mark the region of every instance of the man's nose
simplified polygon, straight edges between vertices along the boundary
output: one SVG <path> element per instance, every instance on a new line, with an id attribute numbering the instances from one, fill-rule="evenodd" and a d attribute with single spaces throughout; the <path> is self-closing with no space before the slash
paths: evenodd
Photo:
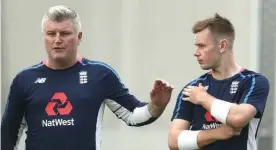
<path id="1" fill-rule="evenodd" d="M 200 56 L 200 54 L 198 50 L 196 50 L 194 54 L 195 58 L 196 57 Z"/>
<path id="2" fill-rule="evenodd" d="M 60 38 L 60 34 L 57 34 L 55 37 L 55 43 L 61 43 L 62 41 L 61 36 Z"/>

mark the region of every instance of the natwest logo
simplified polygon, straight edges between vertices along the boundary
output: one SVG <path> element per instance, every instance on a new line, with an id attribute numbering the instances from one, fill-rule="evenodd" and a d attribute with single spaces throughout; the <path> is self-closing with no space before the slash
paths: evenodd
<path id="1" fill-rule="evenodd" d="M 50 101 L 47 105 L 45 109 L 46 112 L 48 116 L 58 116 L 69 115 L 71 112 L 73 108 L 71 103 L 67 98 L 66 94 L 63 92 L 56 92 L 52 97 Z M 64 126 L 74 126 L 74 119 L 72 118 L 70 119 L 54 118 L 50 120 L 42 120 L 42 127 L 47 127 Z"/>
<path id="2" fill-rule="evenodd" d="M 65 119 L 60 119 L 46 120 L 42 120 L 42 126 L 45 127 L 60 126 L 74 126 L 74 119 L 72 118 L 73 119 L 63 120 Z"/>
<path id="3" fill-rule="evenodd" d="M 72 106 L 70 102 L 70 101 L 67 100 L 67 95 L 66 97 L 65 93 L 61 92 L 56 92 L 58 93 L 55 93 L 51 99 L 51 100 L 47 105 L 45 109 L 46 113 L 50 116 L 54 116 L 58 114 L 63 115 L 69 115 L 73 107 Z"/>
<path id="4" fill-rule="evenodd" d="M 206 123 L 203 124 L 202 129 L 203 130 L 207 130 L 217 128 L 221 126 L 222 124 L 217 120 L 213 117 L 212 116 L 210 112 L 206 112 L 204 116 L 205 118 Z"/>
<path id="5" fill-rule="evenodd" d="M 213 117 L 212 116 L 210 112 L 206 112 L 204 118 L 205 116 L 206 121 L 209 122 L 220 122 L 217 120 Z"/>

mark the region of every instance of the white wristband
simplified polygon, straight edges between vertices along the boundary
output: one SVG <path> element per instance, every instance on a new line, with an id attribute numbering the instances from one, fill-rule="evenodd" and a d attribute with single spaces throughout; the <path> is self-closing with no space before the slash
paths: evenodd
<path id="1" fill-rule="evenodd" d="M 232 105 L 233 104 L 222 100 L 217 99 L 216 98 L 212 104 L 211 108 L 211 112 L 210 112 L 212 116 L 222 123 L 225 124 L 226 124 L 228 114 L 231 108 Z"/>
<path id="2" fill-rule="evenodd" d="M 197 142 L 197 137 L 200 131 L 192 131 L 188 130 L 184 130 L 179 134 L 178 139 L 178 149 L 181 150 L 192 150 L 199 149 Z"/>

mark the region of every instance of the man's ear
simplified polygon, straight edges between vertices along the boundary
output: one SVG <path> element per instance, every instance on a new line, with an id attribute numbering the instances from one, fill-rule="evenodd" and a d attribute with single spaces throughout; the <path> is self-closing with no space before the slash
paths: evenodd
<path id="1" fill-rule="evenodd" d="M 82 34 L 84 33 L 80 32 L 78 34 L 78 43 L 77 44 L 79 45 L 82 39 Z"/>
<path id="2" fill-rule="evenodd" d="M 220 41 L 220 47 L 219 48 L 221 53 L 223 53 L 226 49 L 228 45 L 228 41 L 225 39 L 221 40 Z"/>

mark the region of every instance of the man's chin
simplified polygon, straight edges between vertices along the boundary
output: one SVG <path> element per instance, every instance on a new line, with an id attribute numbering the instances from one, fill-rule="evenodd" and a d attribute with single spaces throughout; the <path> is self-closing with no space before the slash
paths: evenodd
<path id="1" fill-rule="evenodd" d="M 210 70 L 211 68 L 211 67 L 204 65 L 200 65 L 201 69 L 204 70 Z"/>
<path id="2" fill-rule="evenodd" d="M 58 55 L 55 55 L 51 58 L 55 61 L 60 62 L 67 60 L 67 57 L 61 54 L 56 54 Z"/>

